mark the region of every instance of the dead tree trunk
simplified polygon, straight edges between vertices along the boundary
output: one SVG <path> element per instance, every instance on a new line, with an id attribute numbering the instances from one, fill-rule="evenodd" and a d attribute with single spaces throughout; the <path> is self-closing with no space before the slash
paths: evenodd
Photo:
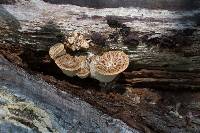
<path id="1" fill-rule="evenodd" d="M 134 88 L 134 87 L 149 88 L 159 89 L 174 90 L 178 90 L 176 89 L 183 90 L 196 90 L 200 89 L 200 75 L 199 73 L 191 72 L 172 72 L 157 70 L 146 70 L 142 69 L 144 70 L 128 72 L 124 72 L 125 80 L 124 82 L 128 84 Z"/>

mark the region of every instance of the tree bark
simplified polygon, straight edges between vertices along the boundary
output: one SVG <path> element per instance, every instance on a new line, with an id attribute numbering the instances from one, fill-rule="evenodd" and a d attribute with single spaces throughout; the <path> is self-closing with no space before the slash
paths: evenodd
<path id="1" fill-rule="evenodd" d="M 133 87 L 150 88 L 158 89 L 175 90 L 179 89 L 180 90 L 196 90 L 200 89 L 200 75 L 199 73 L 185 72 L 172 72 L 157 70 L 139 70 L 141 71 L 124 72 L 125 79 L 125 83 L 126 83 Z"/>

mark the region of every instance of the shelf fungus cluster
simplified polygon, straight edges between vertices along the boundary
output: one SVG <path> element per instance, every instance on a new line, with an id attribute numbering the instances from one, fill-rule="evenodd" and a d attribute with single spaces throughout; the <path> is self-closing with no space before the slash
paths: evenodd
<path id="1" fill-rule="evenodd" d="M 66 46 L 67 47 L 73 51 L 77 51 L 83 49 L 88 49 L 90 44 L 88 44 L 92 41 L 86 37 L 82 34 L 77 32 L 74 32 L 72 33 L 68 36 L 66 36 L 64 43 Z"/>
<path id="2" fill-rule="evenodd" d="M 65 48 L 64 44 L 59 43 L 51 47 L 49 51 L 50 56 L 55 62 L 57 66 L 61 69 L 64 74 L 70 77 L 72 77 L 77 76 L 81 78 L 85 78 L 90 77 L 96 79 L 101 82 L 106 83 L 113 81 L 117 75 L 124 71 L 128 66 L 129 64 L 129 60 L 128 55 L 127 55 L 122 51 L 113 51 L 105 52 L 101 55 L 92 55 L 94 56 L 88 55 L 81 55 L 77 56 L 75 55 L 73 56 L 68 53 L 66 53 L 66 49 L 70 47 L 70 49 L 72 45 L 68 45 Z M 73 39 L 69 37 L 68 39 L 70 43 L 71 44 L 75 42 L 77 42 L 77 41 L 74 37 Z M 77 49 L 75 48 L 75 50 L 79 50 Z"/>

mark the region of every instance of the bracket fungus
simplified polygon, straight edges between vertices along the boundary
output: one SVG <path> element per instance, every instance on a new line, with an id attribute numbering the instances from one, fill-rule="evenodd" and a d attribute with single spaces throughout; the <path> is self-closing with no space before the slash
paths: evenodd
<path id="1" fill-rule="evenodd" d="M 50 57 L 54 60 L 58 57 L 62 56 L 62 55 L 66 54 L 66 50 L 65 49 L 64 44 L 60 43 L 58 43 L 56 44 L 50 48 L 49 53 Z"/>
<path id="2" fill-rule="evenodd" d="M 59 68 L 63 71 L 64 74 L 70 77 L 72 77 L 76 75 L 76 71 L 80 68 L 80 63 L 78 59 L 68 54 L 66 54 L 56 59 L 55 62 Z"/>
<path id="3" fill-rule="evenodd" d="M 104 52 L 103 55 L 92 55 L 92 56 L 89 54 L 85 56 L 79 55 L 81 56 L 76 56 L 76 52 L 74 56 L 73 56 L 67 53 L 66 52 L 65 48 L 71 48 L 73 51 L 80 50 L 80 48 L 89 48 L 89 44 L 87 40 L 85 40 L 84 36 L 79 33 L 74 32 L 72 36 L 67 38 L 67 44 L 65 44 L 59 43 L 51 47 L 49 52 L 50 56 L 54 60 L 58 67 L 62 70 L 64 74 L 70 77 L 77 76 L 81 78 L 86 78 L 90 76 L 92 78 L 96 79 L 101 82 L 103 83 L 107 83 L 113 81 L 118 74 L 122 72 L 128 67 L 129 63 L 129 57 L 122 51 L 114 51 Z M 85 44 L 83 43 L 87 43 L 87 47 Z M 85 45 L 80 45 L 80 44 L 84 44 Z"/>
<path id="4" fill-rule="evenodd" d="M 77 76 L 83 79 L 83 78 L 87 78 L 90 74 L 89 64 L 87 60 L 87 56 L 79 56 L 77 57 L 80 63 L 80 67 L 76 73 Z"/>
<path id="5" fill-rule="evenodd" d="M 122 72 L 128 67 L 129 63 L 129 57 L 124 52 L 120 51 L 108 51 L 110 52 L 106 52 L 101 56 L 97 56 L 93 58 L 92 59 L 90 66 L 91 72 L 91 76 L 96 79 L 100 81 L 101 82 L 108 83 L 106 82 L 111 82 L 118 74 Z"/>
<path id="6" fill-rule="evenodd" d="M 87 49 L 89 48 L 89 44 L 91 41 L 91 40 L 86 38 L 85 36 L 80 33 L 76 32 L 74 32 L 68 37 L 66 37 L 65 42 L 64 42 L 67 48 L 71 49 L 72 51 L 76 51 L 82 49 Z"/>

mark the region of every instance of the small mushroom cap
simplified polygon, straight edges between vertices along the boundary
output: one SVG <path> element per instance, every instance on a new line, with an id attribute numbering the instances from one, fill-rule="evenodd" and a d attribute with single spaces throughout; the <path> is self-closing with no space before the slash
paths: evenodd
<path id="1" fill-rule="evenodd" d="M 60 43 L 58 43 L 56 44 L 50 48 L 49 53 L 50 57 L 55 60 L 56 58 L 65 54 L 66 54 L 66 50 L 65 49 L 64 44 Z"/>
<path id="2" fill-rule="evenodd" d="M 75 42 L 75 38 L 73 37 L 69 37 L 67 40 L 70 45 L 74 43 Z"/>
<path id="3" fill-rule="evenodd" d="M 80 68 L 80 64 L 79 60 L 76 59 L 78 58 L 75 58 L 72 56 L 68 54 L 66 54 L 56 59 L 55 62 L 59 68 L 63 70 L 74 71 L 78 70 Z"/>
<path id="4" fill-rule="evenodd" d="M 78 57 L 77 57 L 80 62 L 80 68 L 77 70 L 76 75 L 81 78 L 85 78 L 89 76 L 90 72 L 87 60 L 87 57 L 85 56 L 80 56 Z"/>
<path id="5" fill-rule="evenodd" d="M 79 50 L 82 49 L 88 49 L 89 47 L 90 40 L 86 40 L 88 39 L 83 35 L 82 34 L 77 32 L 75 32 L 71 33 L 67 38 L 66 36 L 64 44 L 65 42 L 66 46 L 67 47 L 73 51 Z"/>
<path id="6" fill-rule="evenodd" d="M 90 39 L 89 41 L 88 41 L 85 40 L 81 42 L 81 47 L 87 49 L 89 48 Z"/>
<path id="7" fill-rule="evenodd" d="M 108 51 L 110 52 L 105 52 L 101 57 L 100 55 L 97 59 L 96 57 L 96 65 L 95 63 L 96 72 L 100 73 L 98 74 L 107 75 L 116 75 L 122 72 L 128 67 L 129 63 L 129 59 L 128 55 L 127 55 L 122 51 Z"/>

